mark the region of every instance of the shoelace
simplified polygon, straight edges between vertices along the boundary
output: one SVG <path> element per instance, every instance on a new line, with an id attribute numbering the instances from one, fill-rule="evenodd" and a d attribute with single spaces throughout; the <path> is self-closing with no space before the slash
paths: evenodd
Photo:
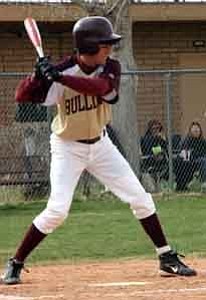
<path id="1" fill-rule="evenodd" d="M 178 256 L 176 257 L 180 257 L 185 258 L 185 255 L 181 254 L 177 252 L 174 253 Z"/>
<path id="2" fill-rule="evenodd" d="M 179 258 L 180 257 L 185 258 L 185 255 L 181 254 L 177 252 L 174 252 L 174 254 L 176 257 L 178 261 L 182 266 L 187 267 Z"/>

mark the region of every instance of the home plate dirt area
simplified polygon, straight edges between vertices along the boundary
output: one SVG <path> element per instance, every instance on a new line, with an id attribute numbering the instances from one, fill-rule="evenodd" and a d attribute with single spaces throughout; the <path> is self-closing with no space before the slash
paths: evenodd
<path id="1" fill-rule="evenodd" d="M 198 300 L 202 299 L 206 300 L 206 259 L 188 258 L 184 261 L 191 265 L 198 271 L 198 276 L 189 278 L 183 277 L 161 277 L 158 272 L 158 260 L 129 260 L 111 262 L 93 263 L 70 264 L 47 266 L 33 266 L 29 267 L 30 271 L 29 273 L 22 272 L 22 284 L 13 286 L 0 285 L 0 300 L 98 300 L 134 300 L 152 300 L 184 300 Z"/>

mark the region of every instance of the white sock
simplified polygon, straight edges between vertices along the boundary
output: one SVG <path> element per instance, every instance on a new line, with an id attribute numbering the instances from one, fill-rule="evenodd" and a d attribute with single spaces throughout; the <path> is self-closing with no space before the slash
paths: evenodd
<path id="1" fill-rule="evenodd" d="M 158 255 L 161 255 L 171 250 L 171 247 L 168 245 L 158 248 L 156 248 L 156 251 Z"/>

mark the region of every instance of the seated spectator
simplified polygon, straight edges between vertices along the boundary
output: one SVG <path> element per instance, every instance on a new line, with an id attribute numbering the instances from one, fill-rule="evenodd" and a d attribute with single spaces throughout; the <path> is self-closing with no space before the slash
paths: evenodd
<path id="1" fill-rule="evenodd" d="M 199 172 L 201 181 L 203 185 L 206 185 L 206 142 L 204 138 L 201 126 L 198 122 L 193 121 L 189 127 L 188 133 L 185 138 L 181 143 L 180 148 L 180 153 L 175 162 L 174 166 L 176 177 L 176 184 L 177 182 L 176 191 L 182 191 L 187 190 L 189 184 L 193 178 L 195 172 Z"/>
<path id="2" fill-rule="evenodd" d="M 148 172 L 155 177 L 157 176 L 161 179 L 163 178 L 167 180 L 168 178 L 168 157 L 167 142 L 164 135 L 163 131 L 163 127 L 161 123 L 157 120 L 152 120 L 148 122 L 147 129 L 145 134 L 141 139 L 141 150 L 143 157 L 141 164 L 141 169 Z"/>

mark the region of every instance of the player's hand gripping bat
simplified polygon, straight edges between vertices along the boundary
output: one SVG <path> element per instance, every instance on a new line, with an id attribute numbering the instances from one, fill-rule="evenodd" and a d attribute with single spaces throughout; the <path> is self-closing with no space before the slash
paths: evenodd
<path id="1" fill-rule="evenodd" d="M 29 17 L 27 17 L 24 21 L 24 25 L 27 33 L 30 39 L 38 54 L 40 58 L 44 57 L 44 54 L 42 45 L 42 41 L 40 33 L 36 22 L 33 18 Z"/>

